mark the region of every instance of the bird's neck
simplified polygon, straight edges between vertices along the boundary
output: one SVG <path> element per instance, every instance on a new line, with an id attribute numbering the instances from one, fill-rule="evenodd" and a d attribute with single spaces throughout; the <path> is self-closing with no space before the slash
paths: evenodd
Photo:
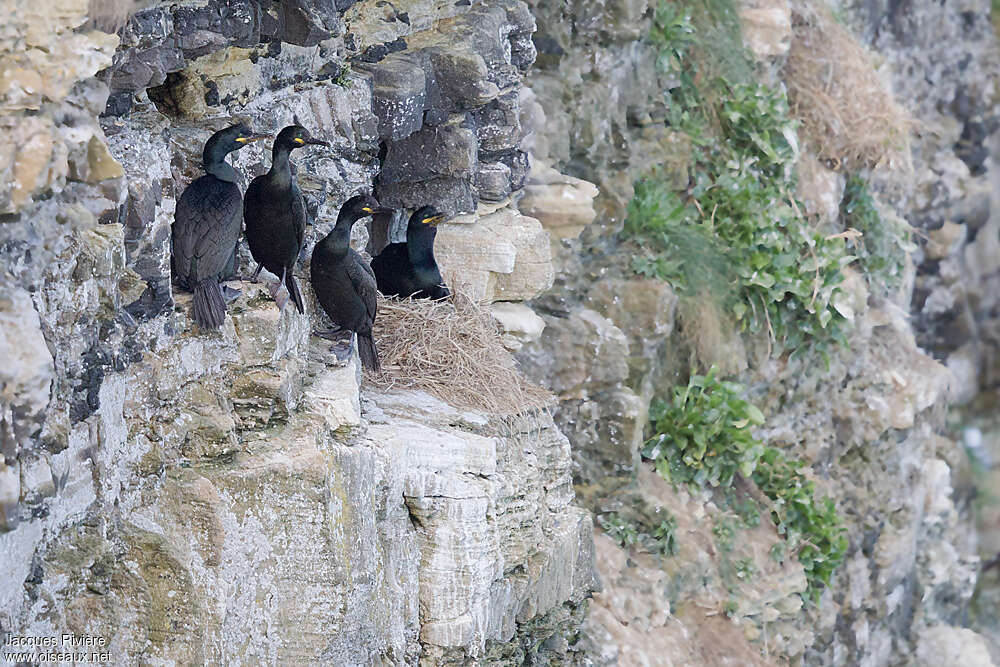
<path id="1" fill-rule="evenodd" d="M 355 221 L 349 218 L 339 218 L 336 224 L 331 232 L 319 242 L 324 252 L 335 255 L 346 253 L 350 246 L 351 229 Z"/>
<path id="2" fill-rule="evenodd" d="M 415 266 L 420 265 L 427 266 L 434 265 L 435 261 L 433 248 L 435 235 L 435 230 L 432 228 L 416 228 L 407 230 L 407 253 L 411 263 Z"/>
<path id="3" fill-rule="evenodd" d="M 290 150 L 283 147 L 275 147 L 272 153 L 272 161 L 270 169 L 270 174 L 273 181 L 281 185 L 290 185 L 292 178 L 290 160 Z"/>
<path id="4" fill-rule="evenodd" d="M 223 181 L 235 183 L 239 177 L 236 170 L 225 161 L 224 155 L 222 158 L 210 160 L 205 162 L 204 167 L 205 172 Z"/>

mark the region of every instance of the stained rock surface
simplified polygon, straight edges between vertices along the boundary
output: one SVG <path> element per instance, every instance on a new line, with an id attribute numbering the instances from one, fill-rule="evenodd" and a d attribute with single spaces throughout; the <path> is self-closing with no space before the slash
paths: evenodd
<path id="1" fill-rule="evenodd" d="M 801 457 L 820 491 L 833 498 L 849 530 L 847 557 L 818 602 L 803 602 L 807 579 L 798 561 L 771 557 L 781 538 L 767 516 L 733 540 L 717 528 L 740 518 L 712 494 L 672 487 L 641 460 L 640 451 L 653 397 L 685 376 L 701 331 L 685 330 L 683 297 L 666 283 L 637 276 L 617 247 L 636 177 L 680 150 L 661 94 L 678 82 L 659 67 L 650 29 L 656 3 L 522 0 L 339 0 L 135 2 L 119 16 L 112 2 L 16 0 L 0 30 L 0 126 L 10 138 L 0 149 L 0 635 L 101 635 L 122 664 L 522 665 L 918 664 L 1000 665 L 995 593 L 981 592 L 975 629 L 965 627 L 980 566 L 971 511 L 975 474 L 943 419 L 950 401 L 979 405 L 996 380 L 998 241 L 995 188 L 997 43 L 986 3 L 870 2 L 844 8 L 841 17 L 883 58 L 883 75 L 921 125 L 906 187 L 880 189 L 887 213 L 921 230 L 903 288 L 878 295 L 850 268 L 837 307 L 852 323 L 849 345 L 826 359 L 766 358 L 762 341 L 716 331 L 699 342 L 768 416 L 756 437 Z M 307 285 L 309 246 L 331 229 L 342 201 L 364 191 L 399 209 L 433 203 L 450 216 L 437 235 L 437 258 L 450 285 L 487 303 L 528 375 L 558 394 L 553 411 L 500 417 L 452 407 L 422 392 L 372 390 L 353 353 L 344 361 L 310 332 L 327 324 L 307 289 L 306 315 L 277 309 L 264 286 L 243 282 L 220 332 L 200 332 L 189 319 L 191 297 L 171 287 L 169 238 L 177 196 L 199 172 L 202 146 L 211 132 L 240 119 L 270 134 L 296 119 L 332 146 L 300 150 L 294 159 L 310 222 L 297 274 Z M 738 3 L 745 44 L 774 86 L 796 33 L 791 2 L 754 0 Z M 621 545 L 599 523 L 610 514 L 654 522 L 676 516 L 677 551 L 667 559 Z M 822 222 L 836 222 L 845 176 L 803 151 L 798 196 Z M 406 212 L 355 227 L 353 246 L 368 254 L 405 237 Z M 267 142 L 247 147 L 229 158 L 246 181 L 268 168 Z M 984 423 L 963 444 L 997 452 L 995 425 Z M 979 517 L 984 548 L 999 548 L 995 511 Z M 254 269 L 247 249 L 240 247 L 241 274 Z"/>
<path id="2" fill-rule="evenodd" d="M 540 320 L 520 301 L 545 291 L 553 282 L 550 243 L 538 220 L 518 213 L 513 199 L 528 173 L 518 109 L 520 81 L 534 59 L 533 20 L 525 5 L 515 0 L 482 3 L 208 2 L 143 4 L 114 35 L 95 30 L 114 17 L 87 16 L 88 2 L 62 2 L 46 10 L 18 2 L 0 48 L 5 62 L 2 119 L 8 129 L 32 140 L 7 144 L 0 238 L 2 259 L 0 411 L 0 630 L 20 635 L 86 634 L 105 638 L 113 655 L 130 664 L 445 664 L 565 661 L 595 581 L 591 515 L 574 505 L 568 442 L 545 412 L 500 418 L 456 409 L 419 391 L 376 393 L 363 380 L 355 352 L 344 362 L 310 332 L 326 324 L 308 289 L 306 315 L 277 309 L 263 284 L 232 281 L 240 292 L 219 332 L 199 331 L 190 319 L 191 297 L 171 287 L 169 239 L 176 197 L 200 171 L 201 149 L 211 132 L 239 119 L 271 134 L 297 119 L 332 148 L 301 151 L 294 161 L 308 211 L 307 247 L 332 228 L 341 201 L 372 189 L 388 205 L 413 207 L 433 202 L 455 218 L 441 227 L 439 261 L 454 283 L 482 300 L 505 302 L 537 337 Z M 401 236 L 407 215 L 355 230 L 359 250 Z M 246 181 L 268 168 L 270 147 L 256 143 L 229 158 Z M 254 268 L 243 246 L 241 272 Z M 297 272 L 308 276 L 308 249 Z"/>
<path id="3" fill-rule="evenodd" d="M 886 2 L 844 8 L 860 36 L 885 58 L 884 77 L 920 122 L 941 123 L 948 135 L 919 135 L 914 144 L 915 173 L 886 208 L 887 214 L 933 231 L 918 243 L 939 259 L 918 259 L 914 307 L 932 310 L 909 321 L 910 292 L 874 296 L 857 274 L 847 271 L 840 308 L 852 318 L 850 347 L 824 361 L 774 360 L 761 364 L 757 343 L 706 326 L 684 329 L 677 295 L 635 274 L 619 239 L 635 179 L 662 163 L 684 159 L 684 148 L 665 118 L 663 90 L 679 85 L 656 64 L 660 54 L 650 34 L 652 17 L 643 3 L 532 2 L 539 54 L 522 98 L 522 126 L 547 128 L 528 140 L 539 182 L 549 168 L 598 185 L 594 221 L 577 226 L 537 213 L 553 225 L 554 288 L 532 302 L 547 328 L 517 353 L 532 376 L 560 394 L 555 419 L 572 444 L 578 497 L 602 522 L 616 519 L 653 526 L 664 516 L 676 517 L 678 555 L 658 559 L 628 542 L 630 535 L 597 530 L 597 566 L 605 587 L 594 599 L 582 637 L 595 664 L 725 664 L 719 655 L 706 654 L 702 632 L 726 646 L 726 659 L 743 663 L 842 664 L 888 665 L 960 655 L 957 639 L 963 631 L 979 565 L 967 491 L 973 484 L 961 445 L 945 427 L 944 413 L 960 386 L 955 371 L 964 370 L 967 398 L 977 395 L 992 354 L 982 343 L 951 353 L 952 332 L 972 326 L 966 316 L 986 284 L 967 270 L 962 258 L 977 259 L 988 273 L 997 234 L 978 235 L 971 246 L 960 219 L 988 231 L 991 203 L 985 183 L 992 163 L 984 138 L 992 137 L 994 110 L 995 70 L 996 39 L 986 3 L 975 3 L 959 13 L 933 3 L 910 3 L 904 11 Z M 740 519 L 710 498 L 689 497 L 686 490 L 667 487 L 639 457 L 652 399 L 665 387 L 684 381 L 696 351 L 750 387 L 749 398 L 766 412 L 767 424 L 757 437 L 811 463 L 819 493 L 831 496 L 848 524 L 848 557 L 817 605 L 785 606 L 806 583 L 793 568 L 773 574 L 770 551 L 778 535 L 756 528 L 739 532 L 739 554 L 722 549 L 712 525 Z M 781 86 L 782 66 L 795 32 L 791 13 L 798 3 L 752 1 L 738 3 L 743 39 L 768 84 Z M 801 154 L 799 196 L 814 213 L 836 223 L 844 176 L 819 164 L 806 146 Z M 974 632 L 961 660 L 980 665 L 992 664 Z M 768 592 L 789 594 L 772 601 L 747 589 L 747 582 L 774 575 Z M 713 624 L 720 613 L 740 628 L 735 640 Z M 751 566 L 747 579 L 732 576 L 736 562 Z M 525 201 L 540 202 L 529 181 Z M 976 305 L 976 321 L 989 319 Z"/>

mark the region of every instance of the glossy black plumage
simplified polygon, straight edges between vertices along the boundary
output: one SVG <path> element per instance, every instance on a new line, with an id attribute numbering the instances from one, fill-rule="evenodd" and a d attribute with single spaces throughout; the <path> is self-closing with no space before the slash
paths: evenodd
<path id="1" fill-rule="evenodd" d="M 224 323 L 226 308 L 220 281 L 234 277 L 236 272 L 236 251 L 241 229 L 242 199 L 235 170 L 225 162 L 225 156 L 250 142 L 266 137 L 254 134 L 244 125 L 238 124 L 216 133 L 207 141 L 203 154 L 203 163 L 206 174 L 194 180 L 184 191 L 177 202 L 172 230 L 172 272 L 179 287 L 194 293 L 192 314 L 198 325 L 207 328 L 218 328 Z"/>
<path id="2" fill-rule="evenodd" d="M 292 150 L 310 144 L 327 146 L 326 142 L 312 139 L 305 128 L 295 125 L 284 128 L 278 135 L 272 149 L 271 170 L 251 181 L 244 198 L 245 235 L 253 258 L 258 264 L 258 273 L 261 266 L 284 281 L 290 296 L 300 313 L 304 311 L 303 301 L 293 274 L 294 269 L 304 238 L 306 214 L 301 192 L 292 176 L 289 158 Z"/>
<path id="3" fill-rule="evenodd" d="M 437 224 L 445 217 L 431 206 L 424 206 L 413 213 L 408 222 L 406 243 L 392 243 L 385 247 L 379 255 L 372 260 L 371 265 L 377 281 L 378 291 L 387 296 L 439 299 L 449 296 L 450 292 L 444 284 L 434 256 L 433 248 Z"/>
<path id="4" fill-rule="evenodd" d="M 377 313 L 377 297 L 376 278 L 368 264 L 349 246 L 351 229 L 356 221 L 379 210 L 378 202 L 373 197 L 361 195 L 349 199 L 341 209 L 334 229 L 316 244 L 312 252 L 310 272 L 311 282 L 319 303 L 335 325 L 357 333 L 358 345 L 363 367 L 377 372 L 380 370 L 380 362 L 372 335 L 372 327 Z"/>

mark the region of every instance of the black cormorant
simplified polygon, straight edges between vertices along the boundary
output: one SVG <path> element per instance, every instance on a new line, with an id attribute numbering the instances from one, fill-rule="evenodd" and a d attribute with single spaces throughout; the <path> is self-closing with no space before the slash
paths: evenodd
<path id="1" fill-rule="evenodd" d="M 450 296 L 450 292 L 444 284 L 434 256 L 433 246 L 436 233 L 436 225 L 446 217 L 431 206 L 424 206 L 413 213 L 409 220 L 405 243 L 394 243 L 385 247 L 380 254 L 371 261 L 371 266 L 376 277 L 378 290 L 387 296 L 439 299 Z"/>
<path id="2" fill-rule="evenodd" d="M 218 328 L 224 323 L 226 307 L 220 281 L 233 277 L 236 272 L 236 254 L 241 228 L 241 211 L 242 197 L 237 181 L 237 172 L 225 160 L 227 155 L 254 141 L 265 139 L 269 135 L 255 134 L 244 124 L 237 124 L 215 133 L 206 142 L 203 153 L 203 166 L 206 173 L 189 184 L 177 201 L 172 229 L 172 270 L 179 287 L 194 293 L 192 314 L 195 321 L 204 328 Z"/>
<path id="3" fill-rule="evenodd" d="M 370 267 L 359 254 L 349 246 L 351 230 L 355 222 L 364 217 L 383 210 L 372 196 L 360 195 L 351 198 L 342 206 L 334 229 L 325 237 L 316 243 L 311 256 L 311 282 L 320 305 L 337 327 L 355 332 L 358 337 L 358 347 L 363 367 L 377 372 L 381 369 L 379 359 L 372 336 L 372 326 L 375 319 L 377 306 L 377 289 L 375 276 Z"/>
<path id="4" fill-rule="evenodd" d="M 307 145 L 329 146 L 327 142 L 312 138 L 308 130 L 298 124 L 283 128 L 276 138 L 272 150 L 272 163 L 269 171 L 253 180 L 248 187 L 244 200 L 245 235 L 252 255 L 258 266 L 253 276 L 255 281 L 263 267 L 281 279 L 300 313 L 304 312 L 303 301 L 293 275 L 293 270 L 303 243 L 306 215 L 302 195 L 292 175 L 289 158 L 292 150 Z M 282 299 L 278 307 L 285 305 Z M 277 290 L 273 294 L 277 301 Z"/>

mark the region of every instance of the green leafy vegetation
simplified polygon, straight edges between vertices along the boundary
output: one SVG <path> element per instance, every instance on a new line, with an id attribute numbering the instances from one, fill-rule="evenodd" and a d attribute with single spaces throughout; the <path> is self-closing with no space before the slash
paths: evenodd
<path id="1" fill-rule="evenodd" d="M 737 473 L 749 478 L 764 448 L 751 434 L 749 426 L 763 424 L 764 417 L 760 410 L 741 398 L 742 388 L 739 384 L 717 380 L 714 367 L 706 376 L 693 375 L 686 387 L 675 387 L 673 398 L 669 403 L 655 402 L 651 409 L 651 422 L 655 435 L 645 442 L 642 455 L 654 461 L 657 470 L 662 476 L 675 484 L 690 484 L 728 487 Z"/>
<path id="2" fill-rule="evenodd" d="M 731 619 L 734 619 L 739 608 L 738 602 L 730 597 L 724 604 L 722 610 L 725 615 Z"/>
<path id="3" fill-rule="evenodd" d="M 750 558 L 743 558 L 736 561 L 735 566 L 735 574 L 739 579 L 746 580 L 750 578 L 756 574 L 756 569 L 753 560 Z"/>
<path id="4" fill-rule="evenodd" d="M 657 65 L 661 70 L 672 71 L 680 70 L 689 48 L 695 44 L 695 30 L 690 17 L 677 3 L 660 2 L 654 10 L 653 25 L 651 32 L 651 40 L 658 47 L 659 57 Z"/>
<path id="5" fill-rule="evenodd" d="M 675 554 L 678 546 L 676 536 L 677 521 L 669 514 L 654 524 L 649 524 L 635 520 L 627 520 L 617 513 L 612 512 L 599 515 L 597 519 L 602 529 L 623 548 L 640 547 L 652 553 L 668 557 Z"/>
<path id="6" fill-rule="evenodd" d="M 655 168 L 635 184 L 635 195 L 629 206 L 623 234 L 637 246 L 631 267 L 638 273 L 668 281 L 685 297 L 715 299 L 746 331 L 764 331 L 784 349 L 796 350 L 809 341 L 841 340 L 841 318 L 830 302 L 841 278 L 840 268 L 854 259 L 844 253 L 843 240 L 824 236 L 802 215 L 802 207 L 790 193 L 794 188 L 793 168 L 797 152 L 795 127 L 784 94 L 757 83 L 739 40 L 739 25 L 730 4 L 710 1 L 659 4 L 651 39 L 660 51 L 660 66 L 677 71 L 680 84 L 666 92 L 669 125 L 681 133 L 691 148 L 686 187 L 678 187 L 677 174 Z"/>
<path id="7" fill-rule="evenodd" d="M 899 282 L 905 262 L 904 232 L 898 225 L 884 219 L 876 206 L 867 182 L 858 175 L 851 175 L 847 180 L 841 206 L 841 217 L 846 228 L 853 228 L 862 233 L 859 245 L 855 252 L 858 258 L 858 264 L 872 282 L 876 282 L 891 287 Z"/>
<path id="8" fill-rule="evenodd" d="M 843 525 L 832 499 L 817 500 L 814 485 L 800 470 L 803 464 L 786 456 L 782 450 L 767 448 L 755 468 L 753 479 L 762 492 L 774 502 L 771 514 L 779 533 L 783 535 L 789 548 L 803 565 L 813 599 L 817 600 L 823 586 L 827 585 L 833 572 L 843 560 L 848 544 Z"/>
<path id="9" fill-rule="evenodd" d="M 338 70 L 334 77 L 331 80 L 332 83 L 340 87 L 348 87 L 350 83 L 350 78 L 349 76 L 351 71 L 346 62 L 340 65 Z"/>
<path id="10" fill-rule="evenodd" d="M 712 527 L 712 533 L 720 550 L 727 553 L 733 549 L 733 539 L 735 536 L 737 528 L 736 523 L 731 519 L 723 517 L 715 520 Z"/>
<path id="11" fill-rule="evenodd" d="M 765 446 L 752 435 L 751 428 L 764 424 L 764 416 L 759 409 L 743 399 L 743 387 L 736 383 L 718 380 L 714 367 L 707 375 L 692 375 L 686 387 L 675 387 L 671 402 L 654 404 L 650 419 L 652 433 L 643 446 L 642 455 L 653 462 L 659 474 L 672 483 L 727 489 L 737 475 L 752 481 L 771 502 L 769 508 L 771 517 L 785 541 L 781 549 L 770 554 L 777 560 L 784 560 L 787 554 L 795 555 L 804 567 L 809 585 L 809 593 L 815 600 L 845 555 L 847 544 L 844 526 L 831 498 L 817 499 L 815 485 L 800 471 L 805 465 L 778 449 Z M 721 550 L 730 551 L 736 530 L 741 527 L 734 518 L 724 517 L 714 520 L 712 532 Z M 759 510 L 748 499 L 731 505 L 743 528 L 759 525 Z"/>
<path id="12" fill-rule="evenodd" d="M 598 516 L 598 522 L 606 534 L 622 547 L 626 549 L 639 544 L 639 531 L 637 526 L 631 522 L 625 520 L 616 513 L 607 513 Z"/>
<path id="13" fill-rule="evenodd" d="M 668 515 L 668 516 L 652 527 L 651 535 L 656 545 L 656 551 L 665 556 L 671 556 L 675 554 L 678 546 L 676 536 L 677 521 L 673 517 Z"/>
<path id="14" fill-rule="evenodd" d="M 757 528 L 760 524 L 760 509 L 756 502 L 748 498 L 740 498 L 734 493 L 730 492 L 727 496 L 726 500 L 728 505 L 738 517 L 743 528 Z"/>

